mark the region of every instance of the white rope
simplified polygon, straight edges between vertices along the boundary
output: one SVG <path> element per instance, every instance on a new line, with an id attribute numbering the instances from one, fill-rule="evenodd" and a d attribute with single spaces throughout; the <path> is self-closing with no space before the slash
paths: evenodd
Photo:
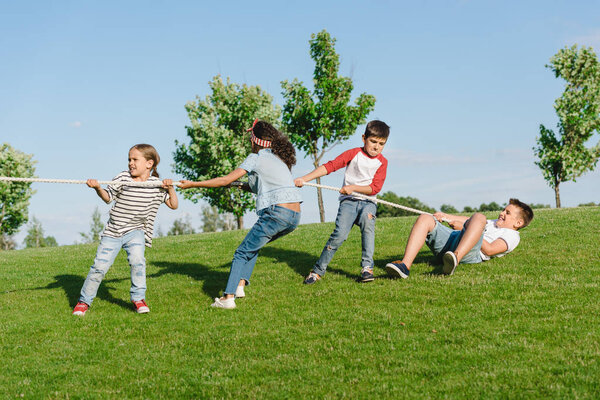
<path id="1" fill-rule="evenodd" d="M 431 213 L 412 208 L 398 204 L 376 198 L 375 196 L 370 196 L 352 191 L 351 195 L 359 198 L 368 200 L 390 206 L 395 208 L 399 208 L 407 211 L 419 214 L 432 215 Z M 304 182 L 304 185 L 309 186 L 331 190 L 339 192 L 340 188 L 324 185 L 316 184 L 314 183 Z"/>
<path id="2" fill-rule="evenodd" d="M 50 183 L 81 184 L 86 184 L 88 180 L 79 180 L 57 179 L 28 178 L 9 177 L 0 177 L 0 181 L 27 182 L 31 183 L 35 182 Z M 132 181 L 128 182 L 116 181 L 97 181 L 101 185 L 120 185 L 131 186 L 154 187 L 163 185 L 162 181 L 146 181 L 142 182 Z M 173 181 L 173 185 L 177 185 L 181 182 L 177 181 Z"/>

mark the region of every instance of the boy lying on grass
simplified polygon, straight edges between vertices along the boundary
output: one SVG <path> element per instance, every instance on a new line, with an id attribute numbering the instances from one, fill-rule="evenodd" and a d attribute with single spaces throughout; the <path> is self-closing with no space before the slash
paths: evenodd
<path id="1" fill-rule="evenodd" d="M 393 277 L 408 278 L 412 264 L 423 244 L 427 244 L 436 257 L 443 262 L 443 274 L 452 275 L 458 263 L 478 263 L 488 260 L 493 257 L 501 257 L 515 249 L 519 243 L 520 237 L 518 230 L 528 225 L 533 218 L 533 211 L 528 205 L 516 199 L 510 199 L 507 205 L 496 220 L 487 220 L 483 214 L 477 212 L 470 217 L 452 215 L 440 212 L 430 215 L 420 215 L 412 228 L 406 247 L 403 259 L 386 265 L 386 271 Z M 448 223 L 450 227 L 441 224 L 442 219 Z"/>

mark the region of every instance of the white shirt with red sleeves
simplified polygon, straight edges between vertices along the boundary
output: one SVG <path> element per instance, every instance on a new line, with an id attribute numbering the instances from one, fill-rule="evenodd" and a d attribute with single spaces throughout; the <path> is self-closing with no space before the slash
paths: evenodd
<path id="1" fill-rule="evenodd" d="M 334 159 L 324 164 L 328 174 L 346 167 L 343 186 L 350 185 L 370 186 L 372 190 L 371 195 L 373 196 L 380 192 L 386 177 L 388 160 L 380 154 L 374 157 L 369 156 L 361 147 L 348 150 L 344 152 Z M 348 198 L 352 198 L 352 196 L 346 195 L 340 195 L 339 201 Z"/>

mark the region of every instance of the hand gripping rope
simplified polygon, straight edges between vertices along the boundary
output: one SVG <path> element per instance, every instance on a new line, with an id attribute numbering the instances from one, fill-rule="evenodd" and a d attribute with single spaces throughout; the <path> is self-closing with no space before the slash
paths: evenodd
<path id="1" fill-rule="evenodd" d="M 0 181 L 27 182 L 57 183 L 76 184 L 86 184 L 87 180 L 48 179 L 34 178 L 2 177 L 0 177 Z M 398 204 L 379 199 L 374 196 L 370 196 L 352 191 L 352 196 L 363 199 L 368 200 L 385 205 L 401 209 L 418 214 L 434 215 L 430 213 Z M 131 186 L 154 187 L 162 186 L 162 181 L 150 181 L 140 182 L 132 181 L 128 182 L 116 181 L 98 181 L 99 184 L 104 185 L 122 185 Z M 340 188 L 312 183 L 306 182 L 303 185 L 331 190 L 339 192 Z M 237 182 L 232 182 L 231 186 L 241 186 L 242 182 L 235 181 Z M 181 182 L 178 181 L 173 181 L 173 185 L 176 186 Z"/>

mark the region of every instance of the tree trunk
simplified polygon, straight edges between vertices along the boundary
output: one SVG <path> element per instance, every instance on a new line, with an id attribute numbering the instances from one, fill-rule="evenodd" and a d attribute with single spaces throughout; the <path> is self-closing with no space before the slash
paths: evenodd
<path id="1" fill-rule="evenodd" d="M 320 217 L 320 221 L 321 223 L 325 222 L 325 217 L 323 200 L 322 193 L 322 189 L 319 187 L 318 189 L 317 187 L 318 204 Z M 316 182 L 317 184 L 321 184 L 321 179 L 317 177 Z"/>
<path id="2" fill-rule="evenodd" d="M 554 188 L 555 194 L 556 208 L 561 208 L 560 196 L 559 187 L 559 183 L 557 183 Z"/>
<path id="3" fill-rule="evenodd" d="M 241 216 L 237 216 L 237 223 L 238 229 L 242 229 L 244 228 L 243 223 L 243 215 Z"/>

